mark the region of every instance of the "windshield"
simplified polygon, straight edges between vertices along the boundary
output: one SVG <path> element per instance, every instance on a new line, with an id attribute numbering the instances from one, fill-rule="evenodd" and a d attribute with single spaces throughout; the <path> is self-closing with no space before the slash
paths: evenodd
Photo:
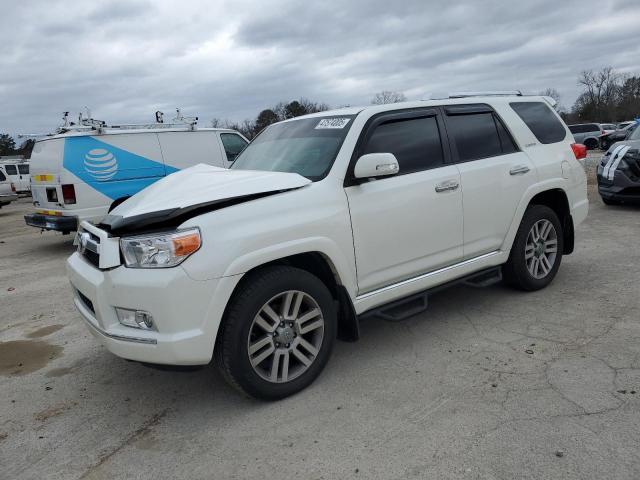
<path id="1" fill-rule="evenodd" d="M 297 173 L 314 181 L 324 178 L 330 169 L 356 115 L 342 115 L 299 119 L 272 125 L 261 132 L 240 154 L 232 165 L 231 169 L 289 172 Z"/>
<path id="2" fill-rule="evenodd" d="M 633 132 L 629 135 L 627 139 L 630 140 L 640 140 L 640 128 L 636 128 L 638 125 L 638 123 L 634 123 L 628 127 L 628 131 L 629 131 Z"/>

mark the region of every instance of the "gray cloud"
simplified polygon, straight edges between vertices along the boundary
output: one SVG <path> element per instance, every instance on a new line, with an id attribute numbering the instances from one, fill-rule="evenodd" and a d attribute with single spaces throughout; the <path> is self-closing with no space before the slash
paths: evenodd
<path id="1" fill-rule="evenodd" d="M 217 117 L 241 120 L 280 100 L 303 96 L 334 105 L 367 103 L 376 91 L 386 89 L 403 91 L 409 99 L 423 98 L 430 92 L 488 89 L 521 89 L 535 92 L 551 86 L 559 90 L 566 105 L 571 105 L 578 93 L 576 78 L 581 70 L 611 65 L 622 73 L 640 73 L 640 43 L 636 32 L 640 19 L 640 4 L 635 0 L 584 0 L 576 3 L 545 0 L 521 2 L 460 0 L 456 2 L 365 0 L 322 2 L 229 0 L 168 2 L 160 1 L 53 2 L 45 0 L 4 5 L 0 23 L 0 132 L 50 132 L 58 123 L 62 110 L 78 111 L 87 104 L 96 117 L 113 122 L 151 121 L 154 110 L 162 109 L 169 114 L 176 105 L 204 120 Z"/>

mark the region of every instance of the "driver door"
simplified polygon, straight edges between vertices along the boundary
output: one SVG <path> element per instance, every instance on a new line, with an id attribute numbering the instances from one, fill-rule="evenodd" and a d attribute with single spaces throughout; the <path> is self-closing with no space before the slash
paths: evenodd
<path id="1" fill-rule="evenodd" d="M 355 158 L 368 153 L 394 153 L 400 166 L 397 175 L 362 181 L 349 179 L 345 189 L 350 210 L 356 261 L 359 295 L 462 261 L 463 251 L 463 218 L 462 191 L 458 166 L 448 163 L 450 156 L 439 111 L 434 109 L 420 109 L 407 112 L 389 112 L 373 117 L 356 147 Z"/>

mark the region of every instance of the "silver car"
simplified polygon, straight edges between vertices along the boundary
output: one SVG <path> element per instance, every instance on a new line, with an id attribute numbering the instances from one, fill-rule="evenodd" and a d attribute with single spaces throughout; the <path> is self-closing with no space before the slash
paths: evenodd
<path id="1" fill-rule="evenodd" d="M 573 135 L 576 142 L 583 144 L 589 149 L 594 149 L 599 147 L 600 143 L 599 139 L 601 135 L 604 135 L 604 130 L 600 124 L 594 123 L 587 123 L 585 124 L 580 124 L 568 125 L 569 128 Z"/>

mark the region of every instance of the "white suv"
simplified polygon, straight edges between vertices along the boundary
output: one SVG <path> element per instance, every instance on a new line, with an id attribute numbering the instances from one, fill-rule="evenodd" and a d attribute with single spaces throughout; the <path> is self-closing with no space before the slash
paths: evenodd
<path id="1" fill-rule="evenodd" d="M 483 285 L 502 279 L 523 290 L 537 290 L 551 283 L 564 255 L 573 252 L 575 226 L 587 216 L 586 176 L 578 160 L 587 154 L 583 145 L 575 145 L 570 131 L 543 97 L 485 96 L 344 109 L 291 119 L 268 127 L 242 152 L 229 171 L 201 164 L 166 177 L 121 204 L 98 226 L 83 221 L 78 234 L 78 251 L 68 259 L 68 272 L 75 294 L 75 303 L 94 335 L 112 352 L 127 359 L 160 364 L 192 365 L 209 363 L 213 357 L 229 382 L 249 395 L 265 399 L 279 399 L 303 389 L 315 379 L 327 362 L 336 338 L 357 340 L 359 319 L 368 314 L 398 320 L 424 310 L 429 291 L 458 280 Z"/>

